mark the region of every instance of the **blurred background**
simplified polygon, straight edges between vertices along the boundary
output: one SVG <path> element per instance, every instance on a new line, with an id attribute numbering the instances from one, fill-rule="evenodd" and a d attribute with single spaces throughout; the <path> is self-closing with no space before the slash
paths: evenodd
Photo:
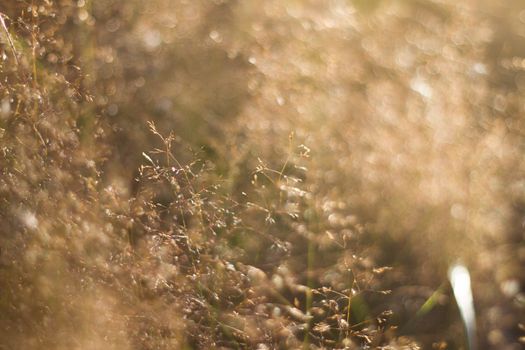
<path id="1" fill-rule="evenodd" d="M 376 0 L 278 1 L 198 0 L 108 0 L 92 1 L 8 0 L 0 5 L 0 90 L 0 349 L 26 349 L 299 348 L 467 349 L 460 317 L 447 280 L 447 268 L 461 260 L 471 274 L 480 349 L 521 349 L 524 335 L 525 189 L 525 4 L 521 1 Z"/>

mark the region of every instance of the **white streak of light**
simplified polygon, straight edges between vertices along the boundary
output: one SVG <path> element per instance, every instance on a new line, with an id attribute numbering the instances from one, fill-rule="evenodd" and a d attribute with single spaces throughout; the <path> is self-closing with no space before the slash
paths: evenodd
<path id="1" fill-rule="evenodd" d="M 464 266 L 460 264 L 456 264 L 451 266 L 448 273 L 454 295 L 458 305 L 462 319 L 466 328 L 468 341 L 470 350 L 475 350 L 476 346 L 475 342 L 476 334 L 475 314 L 474 307 L 470 276 L 468 269 Z"/>

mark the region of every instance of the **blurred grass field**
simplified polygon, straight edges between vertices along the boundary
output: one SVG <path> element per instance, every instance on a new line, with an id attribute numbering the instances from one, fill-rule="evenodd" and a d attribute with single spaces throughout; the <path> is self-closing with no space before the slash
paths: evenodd
<path id="1" fill-rule="evenodd" d="M 471 273 L 479 349 L 521 350 L 524 342 L 525 182 L 525 5 L 522 1 L 374 0 L 269 0 L 260 2 L 232 0 L 8 0 L 0 3 L 0 322 L 0 349 L 467 349 L 466 336 L 447 276 L 448 267 L 461 260 Z"/>

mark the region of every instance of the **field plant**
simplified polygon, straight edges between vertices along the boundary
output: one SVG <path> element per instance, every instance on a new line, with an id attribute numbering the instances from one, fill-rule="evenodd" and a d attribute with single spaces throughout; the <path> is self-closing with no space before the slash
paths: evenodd
<path id="1" fill-rule="evenodd" d="M 480 349 L 520 349 L 523 345 L 525 183 L 523 97 L 525 89 L 525 7 L 518 1 L 329 0 L 249 1 L 229 0 L 7 0 L 0 3 L 0 349 L 466 349 L 465 334 L 447 279 L 448 266 L 460 260 L 471 271 Z"/>

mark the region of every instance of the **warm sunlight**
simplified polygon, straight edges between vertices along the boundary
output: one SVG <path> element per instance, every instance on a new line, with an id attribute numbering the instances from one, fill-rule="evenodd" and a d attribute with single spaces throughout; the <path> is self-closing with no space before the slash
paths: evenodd
<path id="1" fill-rule="evenodd" d="M 66 0 L 0 0 L 0 350 L 325 349 L 520 350 L 525 344 L 525 2 L 516 0 Z"/>

